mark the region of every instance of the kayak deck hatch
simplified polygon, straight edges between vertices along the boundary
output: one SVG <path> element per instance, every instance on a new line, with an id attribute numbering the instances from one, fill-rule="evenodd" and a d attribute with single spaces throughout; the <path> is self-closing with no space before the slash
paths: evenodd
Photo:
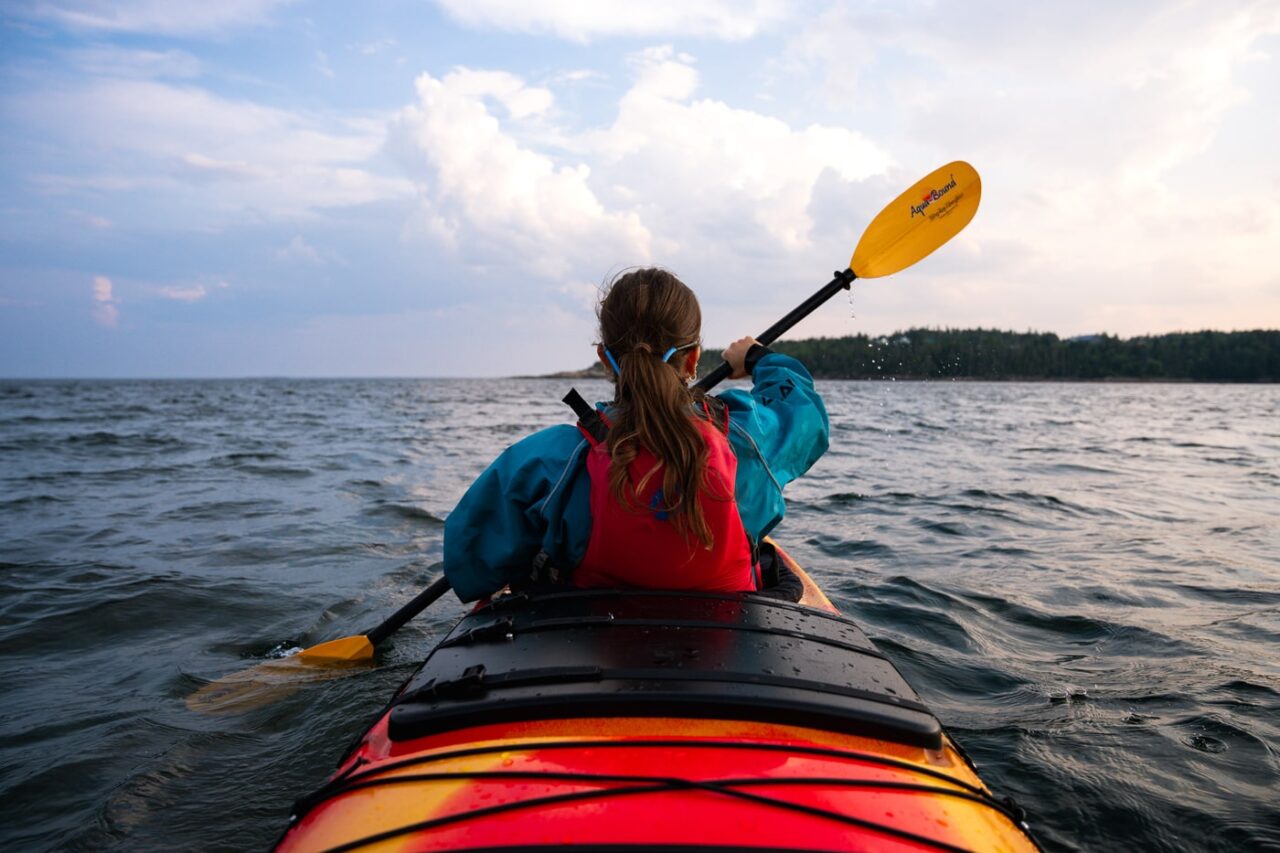
<path id="1" fill-rule="evenodd" d="M 942 727 L 911 687 L 854 623 L 838 615 L 748 594 L 583 590 L 531 596 L 505 596 L 466 616 L 438 646 L 392 704 L 386 732 L 391 741 L 405 741 L 465 727 L 525 720 L 582 717 L 667 717 L 784 723 L 879 739 L 929 749 L 942 748 Z"/>

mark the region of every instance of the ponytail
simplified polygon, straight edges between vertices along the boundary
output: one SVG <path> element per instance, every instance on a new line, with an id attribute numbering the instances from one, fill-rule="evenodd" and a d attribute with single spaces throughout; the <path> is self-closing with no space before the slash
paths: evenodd
<path id="1" fill-rule="evenodd" d="M 692 404 L 702 396 L 687 387 L 676 364 L 662 360 L 698 343 L 701 313 L 694 293 L 668 271 L 650 268 L 630 271 L 613 281 L 599 307 L 602 342 L 611 365 L 616 365 L 614 411 L 606 445 L 611 456 L 610 489 L 617 500 L 630 511 L 646 511 L 634 501 L 662 468 L 661 511 L 668 513 L 678 531 L 710 551 L 715 540 L 700 506 L 709 451 L 705 440 L 693 418 Z M 642 446 L 657 458 L 657 464 L 632 483 L 630 467 Z"/>

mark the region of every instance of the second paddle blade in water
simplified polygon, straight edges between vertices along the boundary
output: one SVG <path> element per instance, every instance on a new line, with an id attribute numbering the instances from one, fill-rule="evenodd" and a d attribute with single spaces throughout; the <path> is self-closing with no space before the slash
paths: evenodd
<path id="1" fill-rule="evenodd" d="M 186 705 L 190 710 L 209 715 L 244 713 L 286 698 L 306 684 L 329 680 L 369 669 L 372 662 L 372 657 L 349 660 L 308 658 L 306 652 L 290 657 L 269 661 L 209 683 L 186 698 Z"/>

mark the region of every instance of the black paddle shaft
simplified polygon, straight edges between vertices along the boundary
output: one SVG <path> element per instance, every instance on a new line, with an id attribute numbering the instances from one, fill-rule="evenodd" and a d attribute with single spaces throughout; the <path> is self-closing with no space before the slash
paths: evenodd
<path id="1" fill-rule="evenodd" d="M 414 598 L 379 625 L 365 634 L 370 643 L 375 647 L 451 589 L 448 579 L 442 575 Z"/>
<path id="2" fill-rule="evenodd" d="M 850 288 L 857 275 L 850 269 L 834 272 L 834 279 L 761 334 L 755 338 L 761 344 L 767 346 L 839 292 Z M 733 368 L 725 361 L 721 365 L 698 381 L 694 387 L 704 392 L 708 392 L 731 374 Z"/>

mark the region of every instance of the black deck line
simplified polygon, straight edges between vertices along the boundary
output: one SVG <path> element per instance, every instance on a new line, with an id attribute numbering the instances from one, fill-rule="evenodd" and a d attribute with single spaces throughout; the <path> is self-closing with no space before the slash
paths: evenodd
<path id="1" fill-rule="evenodd" d="M 589 616 L 585 617 L 559 617 L 550 619 L 534 620 L 522 625 L 510 625 L 511 633 L 522 634 L 580 626 L 617 628 L 628 627 L 665 627 L 731 631 L 787 637 L 820 643 L 844 650 L 888 661 L 888 657 L 877 649 L 858 646 L 838 640 L 787 629 L 745 625 L 707 620 L 694 620 Z M 489 641 L 490 626 L 481 626 L 454 637 L 447 637 L 438 644 L 436 648 L 447 648 Z"/>

